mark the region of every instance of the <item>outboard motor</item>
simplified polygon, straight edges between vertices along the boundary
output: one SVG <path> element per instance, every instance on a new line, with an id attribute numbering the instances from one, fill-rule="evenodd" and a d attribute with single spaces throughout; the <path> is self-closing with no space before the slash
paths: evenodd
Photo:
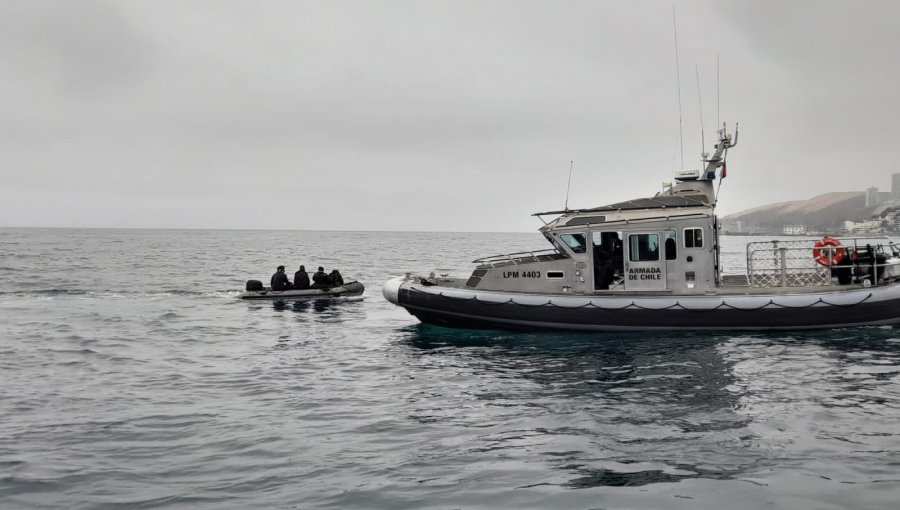
<path id="1" fill-rule="evenodd" d="M 855 263 L 857 266 L 857 281 L 868 280 L 872 281 L 873 273 L 873 263 L 876 267 L 877 280 L 880 281 L 884 278 L 884 271 L 887 258 L 880 246 L 874 249 L 871 244 L 867 244 L 864 248 L 861 248 L 856 251 Z"/>
<path id="2" fill-rule="evenodd" d="M 248 280 L 246 283 L 246 291 L 262 291 L 264 288 L 262 282 L 257 280 Z"/>

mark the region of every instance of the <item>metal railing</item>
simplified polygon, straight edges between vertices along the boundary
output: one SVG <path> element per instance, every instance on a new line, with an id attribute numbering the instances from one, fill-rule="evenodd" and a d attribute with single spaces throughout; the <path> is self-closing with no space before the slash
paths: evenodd
<path id="1" fill-rule="evenodd" d="M 558 249 L 545 249 L 541 250 L 519 252 L 504 254 L 494 255 L 477 259 L 473 261 L 474 264 L 495 266 L 503 264 L 508 264 L 517 265 L 523 263 L 527 263 L 541 261 L 540 257 L 544 257 L 556 255 L 561 255 Z"/>
<path id="2" fill-rule="evenodd" d="M 832 270 L 846 272 L 846 277 L 853 281 L 863 278 L 870 279 L 871 284 L 879 284 L 879 268 L 894 264 L 877 263 L 880 254 L 887 258 L 897 255 L 900 249 L 890 238 L 836 238 L 841 244 L 837 246 L 816 246 L 818 239 L 788 240 L 780 240 L 747 243 L 747 274 L 750 287 L 809 287 L 833 285 Z M 859 252 L 865 255 L 864 263 L 857 263 L 856 256 Z M 817 262 L 815 252 L 827 265 Z M 853 258 L 852 263 L 846 259 Z"/>

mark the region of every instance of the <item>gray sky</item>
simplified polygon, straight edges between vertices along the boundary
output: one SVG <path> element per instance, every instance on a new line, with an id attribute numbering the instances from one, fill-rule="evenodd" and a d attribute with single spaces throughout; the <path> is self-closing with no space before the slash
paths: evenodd
<path id="1" fill-rule="evenodd" d="M 678 164 L 678 113 L 670 0 L 660 1 L 202 1 L 0 1 L 0 226 L 267 228 L 373 230 L 528 231 L 541 225 L 530 213 L 564 206 L 569 160 L 576 160 L 569 206 L 590 207 L 655 193 Z M 889 188 L 891 172 L 900 172 L 898 79 L 900 75 L 900 1 L 677 1 L 686 167 L 698 167 L 700 133 L 695 68 L 699 67 L 707 145 L 712 145 L 716 120 L 716 53 L 721 61 L 721 120 L 741 123 L 740 145 L 729 154 L 729 175 L 722 185 L 720 213 L 832 191 Z"/>

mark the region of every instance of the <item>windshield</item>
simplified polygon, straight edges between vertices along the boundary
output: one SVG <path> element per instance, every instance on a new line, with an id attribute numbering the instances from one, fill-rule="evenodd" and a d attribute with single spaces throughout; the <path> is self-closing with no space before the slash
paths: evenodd
<path id="1" fill-rule="evenodd" d="M 558 237 L 570 248 L 572 252 L 578 254 L 586 252 L 586 238 L 585 234 L 578 233 L 576 234 L 562 234 Z"/>

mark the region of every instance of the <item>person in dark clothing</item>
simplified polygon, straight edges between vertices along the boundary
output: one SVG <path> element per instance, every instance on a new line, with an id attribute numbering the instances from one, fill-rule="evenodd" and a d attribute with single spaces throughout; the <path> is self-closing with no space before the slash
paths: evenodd
<path id="1" fill-rule="evenodd" d="M 677 260 L 677 253 L 676 242 L 674 238 L 670 237 L 665 239 L 665 256 L 666 260 Z"/>
<path id="2" fill-rule="evenodd" d="M 305 268 L 302 264 L 297 271 L 294 276 L 294 289 L 308 289 L 310 286 L 310 279 L 307 272 L 306 273 Z"/>
<path id="3" fill-rule="evenodd" d="M 312 287 L 315 288 L 329 287 L 328 275 L 324 272 L 324 268 L 320 266 L 317 271 L 312 277 L 313 283 Z"/>
<path id="4" fill-rule="evenodd" d="M 611 235 L 612 252 L 613 258 L 617 258 L 621 259 L 623 255 L 623 247 L 622 242 L 619 238 L 617 232 L 612 232 Z"/>
<path id="5" fill-rule="evenodd" d="M 334 286 L 338 286 L 343 285 L 344 282 L 342 276 L 336 268 L 328 276 L 330 283 Z"/>
<path id="6" fill-rule="evenodd" d="M 285 272 L 284 266 L 278 266 L 276 273 L 272 276 L 270 284 L 273 291 L 281 291 L 288 290 L 292 288 L 292 286 Z"/>
<path id="7" fill-rule="evenodd" d="M 623 274 L 624 269 L 623 246 L 622 242 L 619 238 L 617 232 L 613 232 L 611 236 L 612 240 L 612 253 L 611 255 L 612 267 L 614 274 Z"/>

